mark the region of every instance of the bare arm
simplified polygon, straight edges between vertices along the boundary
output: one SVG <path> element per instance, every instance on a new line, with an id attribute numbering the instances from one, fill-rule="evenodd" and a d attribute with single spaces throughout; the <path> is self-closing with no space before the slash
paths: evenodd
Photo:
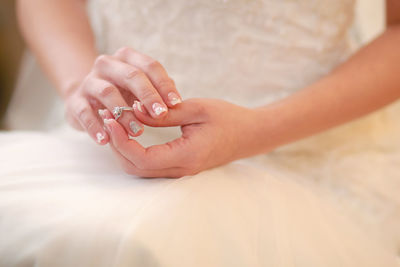
<path id="1" fill-rule="evenodd" d="M 89 71 L 97 55 L 95 47 L 94 37 L 86 14 L 85 4 L 85 0 L 59 0 L 55 1 L 39 0 L 34 1 L 28 0 L 18 0 L 17 10 L 20 27 L 23 35 L 29 46 L 35 54 L 44 70 L 56 86 L 62 96 L 65 97 L 70 89 L 84 77 Z"/>
<path id="2" fill-rule="evenodd" d="M 329 75 L 297 93 L 275 104 L 259 108 L 259 117 L 266 122 L 256 130 L 255 137 L 268 136 L 268 140 L 260 138 L 255 140 L 264 140 L 263 148 L 267 150 L 306 137 L 365 115 L 397 100 L 400 96 L 400 1 L 390 0 L 387 3 L 387 30 L 375 40 L 361 49 L 346 62 L 337 68 Z"/>

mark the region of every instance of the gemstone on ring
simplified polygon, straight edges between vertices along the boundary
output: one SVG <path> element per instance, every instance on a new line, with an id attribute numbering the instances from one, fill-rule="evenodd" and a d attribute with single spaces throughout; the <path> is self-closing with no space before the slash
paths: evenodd
<path id="1" fill-rule="evenodd" d="M 115 120 L 119 120 L 117 119 L 122 116 L 123 111 L 127 110 L 132 111 L 133 111 L 133 108 L 131 107 L 121 107 L 117 106 L 113 108 L 112 113 L 115 119 Z"/>
<path id="2" fill-rule="evenodd" d="M 114 107 L 112 113 L 116 121 L 117 119 L 118 121 L 118 119 L 122 114 L 122 107 Z"/>

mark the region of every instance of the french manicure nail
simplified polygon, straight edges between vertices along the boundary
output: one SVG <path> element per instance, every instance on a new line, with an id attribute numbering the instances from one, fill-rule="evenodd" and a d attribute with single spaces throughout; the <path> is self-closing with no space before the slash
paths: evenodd
<path id="1" fill-rule="evenodd" d="M 113 131 L 112 130 L 111 126 L 110 125 L 111 121 L 114 121 L 111 119 L 105 119 L 103 120 L 104 124 L 104 125 L 109 132 Z"/>
<path id="2" fill-rule="evenodd" d="M 157 102 L 153 104 L 152 107 L 153 110 L 156 115 L 158 116 L 162 113 L 167 111 L 167 108 L 163 106 L 159 103 L 158 104 Z"/>
<path id="3" fill-rule="evenodd" d="M 101 143 L 101 141 L 105 139 L 105 135 L 103 133 L 99 132 L 96 134 L 97 142 L 100 143 Z"/>
<path id="4" fill-rule="evenodd" d="M 98 113 L 100 117 L 104 117 L 105 115 L 105 109 L 100 109 L 99 108 Z"/>
<path id="5" fill-rule="evenodd" d="M 137 122 L 133 121 L 131 121 L 129 125 L 130 127 L 130 128 L 134 134 L 137 134 L 142 128 Z"/>
<path id="6" fill-rule="evenodd" d="M 169 94 L 168 92 L 168 98 L 170 102 L 173 106 L 177 104 L 182 102 L 182 101 L 178 95 L 174 92 L 170 92 Z"/>
<path id="7" fill-rule="evenodd" d="M 143 112 L 141 103 L 139 101 L 135 100 L 133 106 L 134 109 L 135 107 L 141 112 Z"/>

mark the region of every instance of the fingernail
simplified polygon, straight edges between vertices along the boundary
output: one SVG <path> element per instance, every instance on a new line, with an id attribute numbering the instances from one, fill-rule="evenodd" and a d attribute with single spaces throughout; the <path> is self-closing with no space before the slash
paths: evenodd
<path id="1" fill-rule="evenodd" d="M 137 134 L 142 128 L 142 126 L 141 126 L 136 122 L 135 121 L 131 121 L 129 125 L 130 127 L 130 128 L 134 134 Z"/>
<path id="2" fill-rule="evenodd" d="M 104 117 L 105 115 L 105 109 L 100 109 L 99 108 L 98 113 L 100 117 Z"/>
<path id="3" fill-rule="evenodd" d="M 140 112 L 143 112 L 142 107 L 142 106 L 141 102 L 140 102 L 136 100 L 135 99 L 133 106 L 133 108 L 137 108 Z"/>
<path id="4" fill-rule="evenodd" d="M 170 92 L 169 94 L 168 92 L 168 98 L 170 102 L 173 106 L 177 104 L 182 102 L 182 101 L 178 95 L 174 92 Z"/>
<path id="5" fill-rule="evenodd" d="M 101 141 L 105 139 L 105 135 L 103 133 L 99 132 L 96 134 L 97 142 L 100 143 L 101 143 Z"/>
<path id="6" fill-rule="evenodd" d="M 105 119 L 103 120 L 104 124 L 104 125 L 109 132 L 113 131 L 112 130 L 110 123 L 114 120 L 110 119 Z"/>
<path id="7" fill-rule="evenodd" d="M 159 103 L 154 103 L 152 106 L 152 108 L 155 114 L 158 116 L 162 113 L 167 111 L 167 108 L 163 106 Z"/>

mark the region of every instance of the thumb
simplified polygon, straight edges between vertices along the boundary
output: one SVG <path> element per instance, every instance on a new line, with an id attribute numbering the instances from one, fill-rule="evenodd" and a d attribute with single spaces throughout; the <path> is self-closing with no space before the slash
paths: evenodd
<path id="1" fill-rule="evenodd" d="M 139 101 L 135 101 L 133 106 L 135 114 L 138 120 L 139 120 L 146 125 L 154 127 L 166 127 L 179 126 L 191 124 L 204 122 L 206 118 L 206 109 L 204 103 L 204 99 L 192 98 L 193 99 L 188 99 L 180 103 L 169 109 L 167 115 L 161 118 L 154 118 L 149 115 L 144 109 L 143 105 Z"/>

